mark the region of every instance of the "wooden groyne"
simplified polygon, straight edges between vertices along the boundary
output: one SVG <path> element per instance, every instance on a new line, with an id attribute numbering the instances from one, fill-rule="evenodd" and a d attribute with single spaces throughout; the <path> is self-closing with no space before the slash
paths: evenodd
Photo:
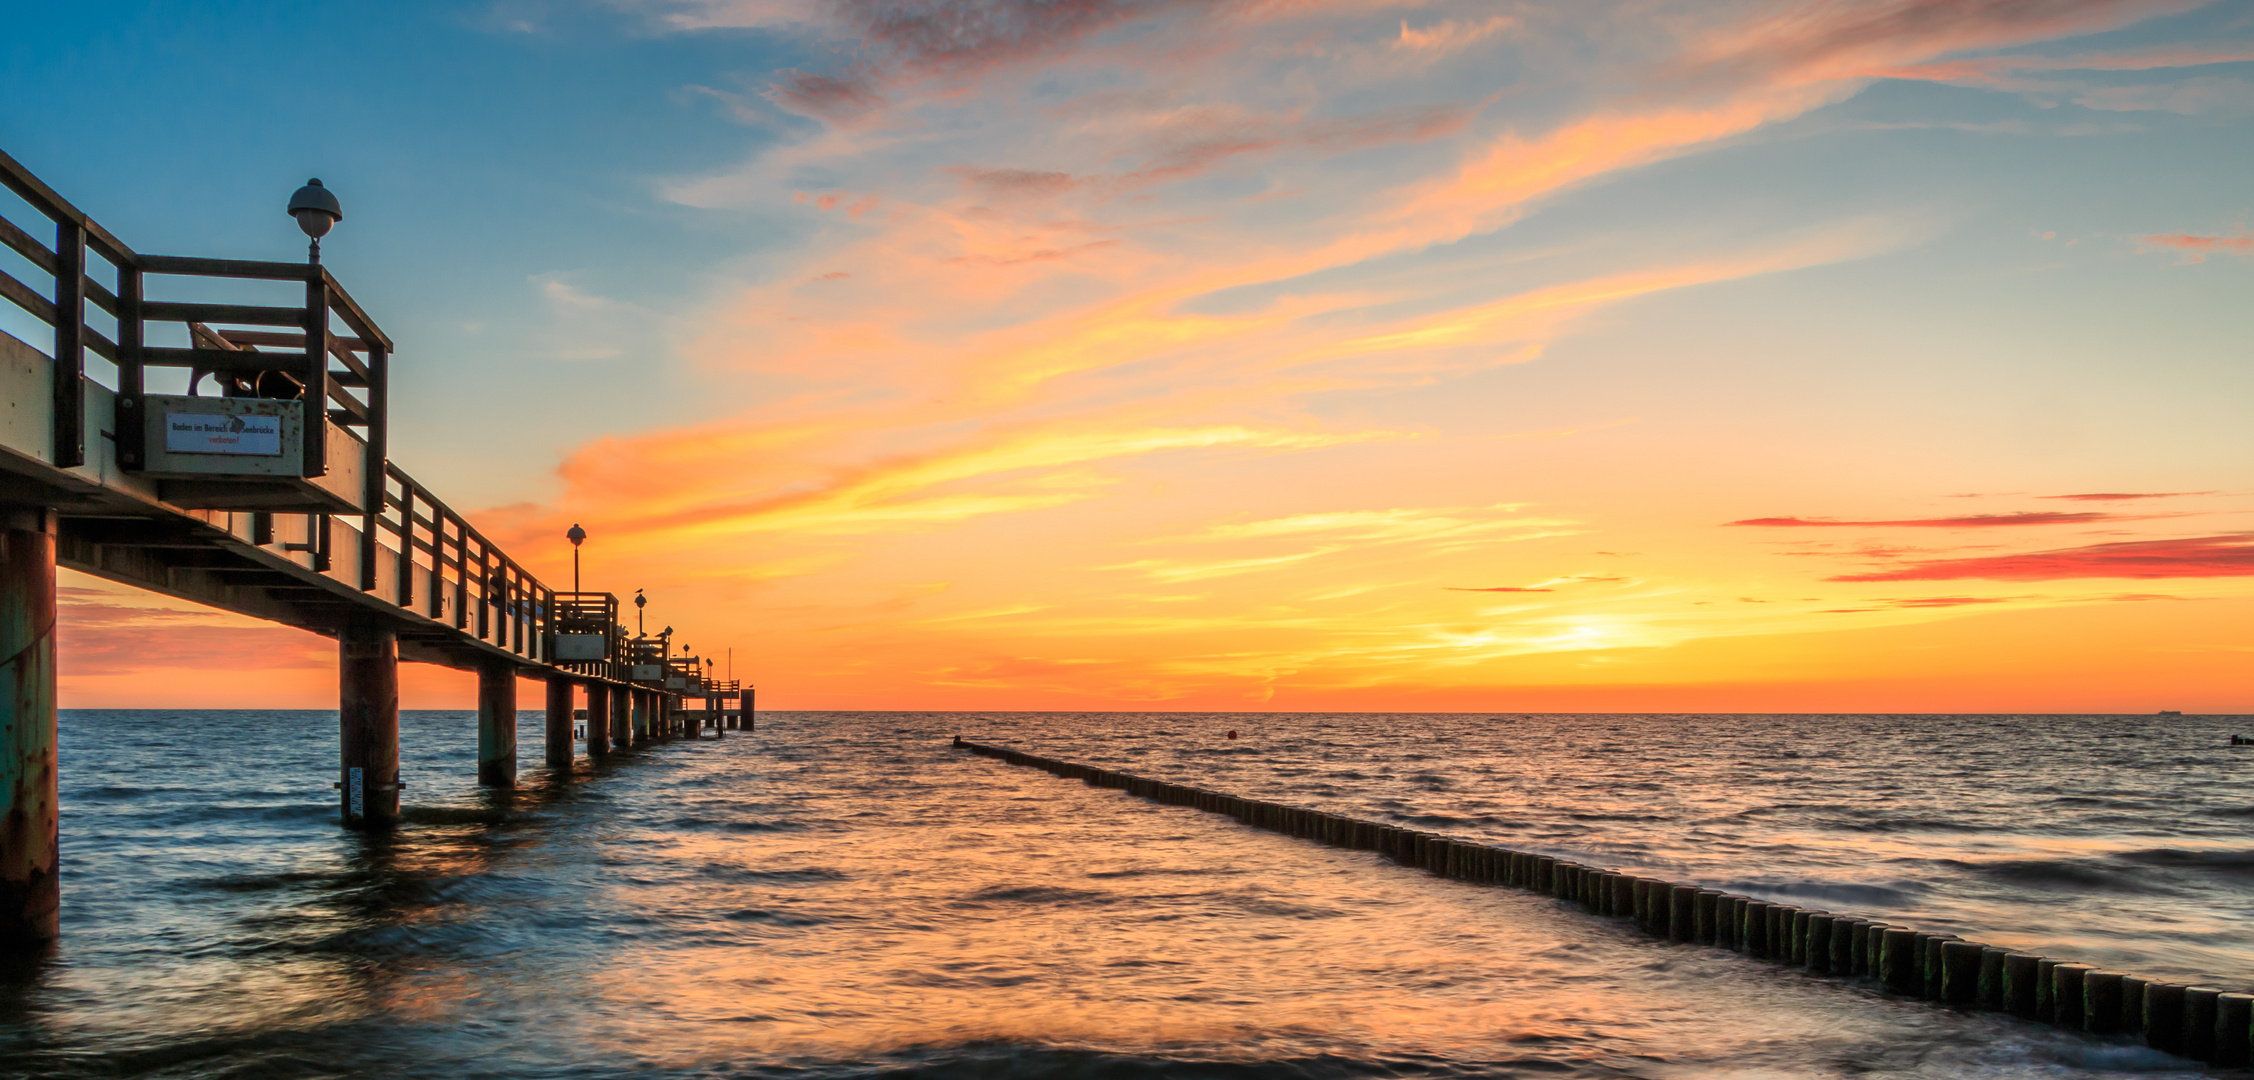
<path id="1" fill-rule="evenodd" d="M 1401 864 L 1469 883 L 1511 887 L 1550 896 L 1601 916 L 1625 919 L 1654 938 L 1726 949 L 1812 974 L 1875 982 L 1893 993 L 1959 1008 L 2000 1012 L 2074 1031 L 2138 1037 L 2154 1049 L 2218 1065 L 2247 1066 L 2254 1027 L 2254 995 L 2166 982 L 1996 947 L 1846 913 L 1813 910 L 1528 852 L 1144 777 L 957 738 L 954 748 L 1164 803 L 1223 814 L 1248 825 L 1337 847 L 1370 851 Z"/>

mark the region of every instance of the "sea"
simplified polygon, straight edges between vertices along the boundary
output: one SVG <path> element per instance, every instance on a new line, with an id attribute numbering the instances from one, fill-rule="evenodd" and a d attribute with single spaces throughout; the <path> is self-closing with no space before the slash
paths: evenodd
<path id="1" fill-rule="evenodd" d="M 65 711 L 61 724 L 63 938 L 48 955 L 0 963 L 0 1077 L 913 1078 L 1281 1080 L 1374 1077 L 2065 1077 L 2200 1074 L 2199 1067 L 2118 1037 L 2091 1037 L 1890 996 L 1869 983 L 1804 975 L 1718 949 L 1654 941 L 1627 925 L 1516 890 L 1477 886 L 950 749 L 963 738 L 1925 929 L 2158 978 L 2254 990 L 2254 748 L 2232 745 L 2254 717 L 2090 716 L 982 713 L 767 713 L 755 732 L 660 743 L 555 773 L 540 764 L 540 714 L 521 715 L 519 787 L 477 787 L 473 713 L 403 714 L 405 823 L 387 836 L 339 829 L 333 711 Z"/>

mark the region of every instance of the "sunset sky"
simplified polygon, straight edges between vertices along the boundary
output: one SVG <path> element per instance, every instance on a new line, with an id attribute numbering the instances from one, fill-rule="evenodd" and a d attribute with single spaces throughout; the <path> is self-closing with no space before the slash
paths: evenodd
<path id="1" fill-rule="evenodd" d="M 584 524 L 589 585 L 652 596 L 650 615 L 759 685 L 763 709 L 2057 711 L 2254 710 L 2254 3 L 2136 0 L 1890 0 L 1858 3 L 1043 0 L 505 0 L 462 4 L 64 4 L 12 13 L 0 56 L 0 145 L 142 252 L 295 259 L 303 245 L 282 204 L 317 174 L 346 208 L 324 260 L 396 340 L 393 458 L 554 583 L 569 583 L 568 525 Z M 315 637 L 66 574 L 64 704 L 335 707 L 334 644 Z M 468 707 L 470 677 L 426 667 L 407 673 L 410 707 Z"/>

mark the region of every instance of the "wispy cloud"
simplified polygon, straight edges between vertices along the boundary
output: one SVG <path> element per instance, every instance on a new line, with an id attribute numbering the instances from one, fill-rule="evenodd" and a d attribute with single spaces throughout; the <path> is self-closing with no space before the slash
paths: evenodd
<path id="1" fill-rule="evenodd" d="M 2201 578 L 2254 576 L 2254 537 L 2242 533 L 2208 537 L 2119 542 L 2056 550 L 1969 558 L 1924 560 L 1889 569 L 1834 577 L 1828 580 L 1846 582 L 1929 581 L 1975 579 L 2018 581 L 2041 581 L 2092 578 Z"/>
<path id="2" fill-rule="evenodd" d="M 2172 251 L 2178 253 L 2184 262 L 2201 262 L 2210 254 L 2226 254 L 2244 257 L 2254 256 L 2254 235 L 2242 230 L 2233 234 L 2151 234 L 2140 238 L 2141 251 Z"/>
<path id="3" fill-rule="evenodd" d="M 1729 526 L 1784 528 L 1979 528 L 2091 524 L 2120 521 L 2144 520 L 2142 516 L 2122 515 L 2100 512 L 2048 512 L 2034 511 L 1997 514 L 1964 515 L 1944 517 L 1882 520 L 1847 520 L 1824 518 L 1780 517 L 1753 518 L 1727 522 Z"/>
<path id="4" fill-rule="evenodd" d="M 2100 493 L 2081 493 L 2045 496 L 2038 496 L 2038 498 L 2061 500 L 2111 502 L 2163 498 L 2169 498 L 2215 494 L 2211 491 L 2198 492 Z"/>

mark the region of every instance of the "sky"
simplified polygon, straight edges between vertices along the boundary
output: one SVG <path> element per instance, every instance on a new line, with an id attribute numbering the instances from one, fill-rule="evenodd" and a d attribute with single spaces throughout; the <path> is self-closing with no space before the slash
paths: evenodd
<path id="1" fill-rule="evenodd" d="M 323 259 L 395 339 L 393 459 L 552 582 L 569 580 L 568 526 L 583 524 L 588 586 L 648 595 L 677 640 L 729 662 L 769 709 L 2050 712 L 2254 712 L 2254 363 L 2254 3 L 2186 0 L 1948 0 L 1473 3 L 1448 0 L 510 0 L 461 4 L 73 3 L 14 13 L 0 55 L 0 145 L 142 252 L 294 259 L 303 243 L 280 208 L 298 182 L 321 175 L 346 208 Z M 335 707 L 333 642 L 66 574 L 64 705 Z M 409 707 L 467 707 L 469 676 L 420 666 L 403 672 Z"/>

